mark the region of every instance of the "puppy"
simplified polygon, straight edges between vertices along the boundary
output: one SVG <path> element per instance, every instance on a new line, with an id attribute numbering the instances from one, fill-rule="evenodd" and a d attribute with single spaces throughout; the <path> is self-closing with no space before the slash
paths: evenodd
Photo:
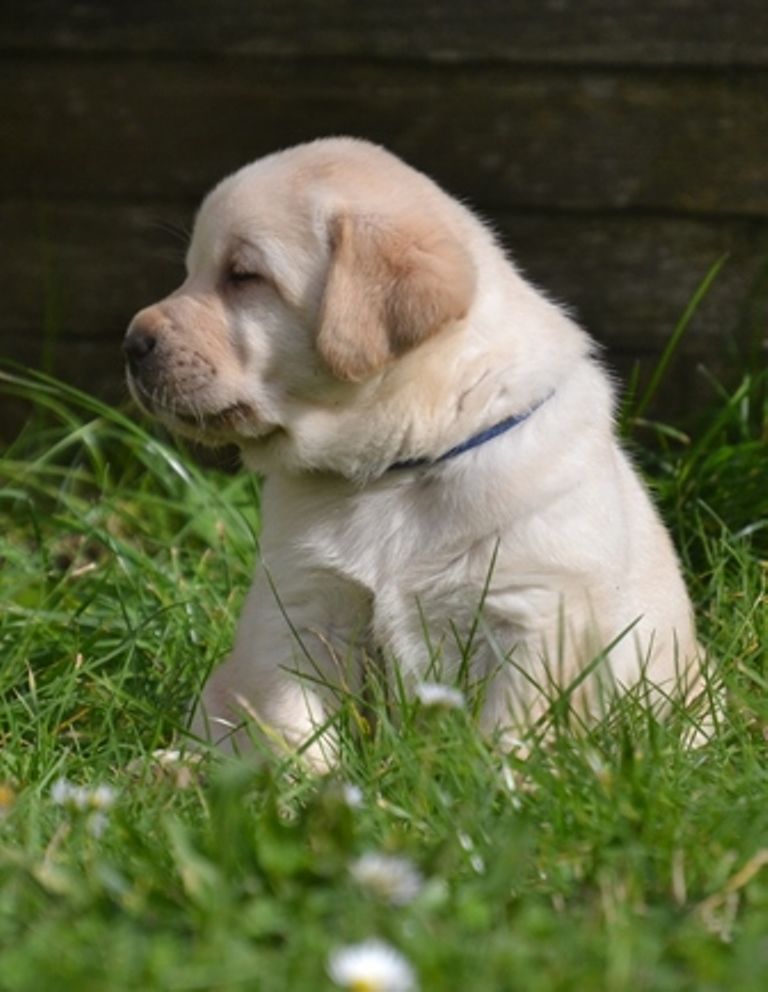
<path id="1" fill-rule="evenodd" d="M 653 702 L 695 694 L 701 668 L 691 608 L 672 544 L 642 484 L 614 437 L 612 389 L 586 334 L 521 276 L 484 224 L 430 180 L 378 146 L 346 137 L 315 141 L 265 157 L 224 180 L 205 200 L 197 216 L 182 287 L 134 317 L 124 341 L 130 387 L 138 403 L 176 432 L 212 444 L 236 442 L 247 467 L 264 475 L 262 551 L 231 656 L 209 679 L 193 719 L 193 733 L 231 748 L 248 748 L 255 723 L 271 737 L 300 749 L 317 771 L 332 766 L 337 745 L 329 724 L 339 687 L 359 691 L 366 651 L 382 652 L 409 690 L 436 668 L 448 682 L 464 667 L 484 688 L 480 725 L 509 745 L 546 713 L 554 693 L 564 691 L 583 717 L 600 713 L 607 697 L 647 679 Z"/>

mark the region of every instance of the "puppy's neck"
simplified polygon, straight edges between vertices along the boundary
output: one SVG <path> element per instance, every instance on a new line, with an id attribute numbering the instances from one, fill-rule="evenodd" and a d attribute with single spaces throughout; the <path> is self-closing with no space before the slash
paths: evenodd
<path id="1" fill-rule="evenodd" d="M 539 408 L 555 394 L 550 393 L 539 400 L 526 410 L 518 414 L 513 414 L 473 435 L 434 458 L 427 457 L 406 459 L 396 462 L 389 467 L 388 471 L 396 471 L 429 468 L 451 460 L 490 442 L 525 423 Z"/>
<path id="2" fill-rule="evenodd" d="M 512 418 L 520 417 L 560 388 L 589 357 L 590 341 L 559 309 L 536 295 L 523 299 L 502 293 L 478 304 L 467 320 L 443 332 L 398 360 L 373 379 L 350 388 L 333 403 L 321 405 L 296 401 L 289 419 L 292 428 L 271 447 L 265 460 L 257 450 L 242 449 L 245 465 L 261 472 L 324 473 L 345 477 L 357 488 L 386 475 L 392 465 L 405 462 L 434 462 L 450 450 Z M 498 327 L 499 312 L 511 314 L 509 330 Z M 516 321 L 535 326 L 535 333 L 520 333 Z"/>

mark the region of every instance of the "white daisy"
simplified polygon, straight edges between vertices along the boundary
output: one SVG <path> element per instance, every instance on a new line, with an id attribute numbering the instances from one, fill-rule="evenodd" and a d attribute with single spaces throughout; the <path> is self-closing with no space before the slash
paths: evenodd
<path id="1" fill-rule="evenodd" d="M 196 771 L 197 767 L 202 764 L 204 757 L 201 753 L 171 748 L 160 748 L 152 751 L 149 757 L 145 756 L 131 760 L 126 767 L 129 774 L 139 777 L 150 774 L 158 781 L 169 781 L 178 788 L 183 789 L 188 788 L 197 782 Z"/>
<path id="2" fill-rule="evenodd" d="M 429 682 L 420 682 L 415 686 L 414 693 L 423 706 L 450 709 L 462 709 L 465 705 L 465 698 L 461 691 L 454 687 L 439 683 Z"/>
<path id="3" fill-rule="evenodd" d="M 392 947 L 380 940 L 372 938 L 361 943 L 340 948 L 330 955 L 328 963 L 328 974 L 335 984 L 352 992 L 415 992 L 417 985 L 413 969 L 405 957 Z"/>
<path id="4" fill-rule="evenodd" d="M 371 852 L 363 855 L 350 865 L 350 872 L 355 881 L 378 898 L 395 906 L 407 905 L 417 897 L 423 886 L 423 878 L 416 866 L 407 858 Z"/>
<path id="5" fill-rule="evenodd" d="M 343 800 L 350 809 L 360 808 L 363 803 L 363 795 L 362 791 L 357 785 L 350 783 L 343 783 L 341 787 L 341 795 Z"/>
<path id="6" fill-rule="evenodd" d="M 88 814 L 85 821 L 87 831 L 95 838 L 100 838 L 104 832 L 109 822 L 106 812 L 95 810 Z"/>
<path id="7" fill-rule="evenodd" d="M 102 784 L 92 788 L 76 785 L 62 777 L 55 782 L 51 789 L 51 797 L 54 803 L 77 813 L 86 813 L 85 824 L 89 833 L 96 837 L 100 837 L 108 824 L 107 812 L 114 803 L 118 793 L 111 786 Z"/>
<path id="8" fill-rule="evenodd" d="M 51 798 L 56 805 L 69 805 L 72 800 L 72 794 L 73 786 L 64 778 L 60 778 L 56 780 L 51 788 Z"/>
<path id="9" fill-rule="evenodd" d="M 99 786 L 93 790 L 83 786 L 77 786 L 62 777 L 55 782 L 51 788 L 51 798 L 56 804 L 83 811 L 89 808 L 102 808 L 111 804 L 114 798 L 113 790 L 108 786 Z"/>
<path id="10" fill-rule="evenodd" d="M 103 811 L 108 809 L 114 804 L 117 794 L 115 789 L 108 785 L 103 784 L 91 789 L 88 798 L 88 807 L 94 810 Z"/>
<path id="11" fill-rule="evenodd" d="M 159 766 L 170 766 L 181 763 L 188 756 L 178 749 L 163 748 L 159 748 L 152 751 L 152 758 Z M 196 754 L 194 757 L 197 758 Z"/>

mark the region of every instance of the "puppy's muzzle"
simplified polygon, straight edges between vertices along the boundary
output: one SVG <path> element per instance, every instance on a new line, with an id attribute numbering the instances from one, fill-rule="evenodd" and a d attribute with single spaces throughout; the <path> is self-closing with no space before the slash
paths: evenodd
<path id="1" fill-rule="evenodd" d="M 149 413 L 159 416 L 169 414 L 176 420 L 184 420 L 186 415 L 200 426 L 203 417 L 221 414 L 220 404 L 211 401 L 206 392 L 215 381 L 217 375 L 215 366 L 209 357 L 186 341 L 171 318 L 160 308 L 152 306 L 138 313 L 131 322 L 123 342 L 123 350 L 126 360 L 128 385 L 134 399 Z M 224 408 L 228 410 L 234 404 L 228 403 Z"/>

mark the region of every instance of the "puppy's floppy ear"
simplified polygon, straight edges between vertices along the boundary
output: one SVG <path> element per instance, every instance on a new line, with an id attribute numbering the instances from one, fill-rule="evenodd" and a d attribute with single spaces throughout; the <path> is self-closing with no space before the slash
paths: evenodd
<path id="1" fill-rule="evenodd" d="M 343 213 L 330 223 L 333 255 L 321 310 L 317 347 L 328 367 L 338 378 L 358 382 L 374 374 L 395 358 L 420 344 L 449 323 L 465 317 L 475 290 L 475 269 L 470 255 L 453 234 L 431 218 L 392 219 Z"/>

